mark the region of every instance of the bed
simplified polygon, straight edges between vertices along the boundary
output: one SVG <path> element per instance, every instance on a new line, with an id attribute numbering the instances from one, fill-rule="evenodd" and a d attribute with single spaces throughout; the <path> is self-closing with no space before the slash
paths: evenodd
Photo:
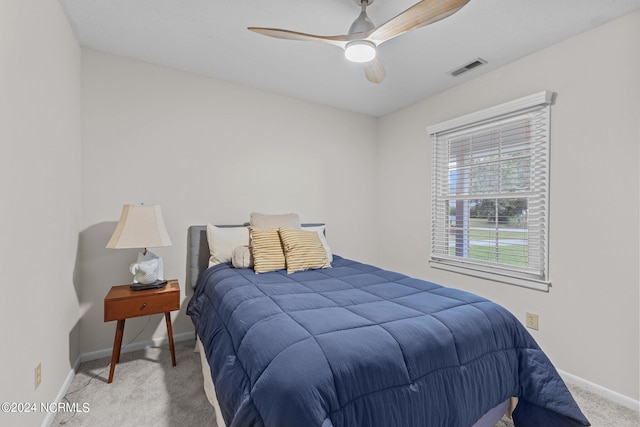
<path id="1" fill-rule="evenodd" d="M 291 273 L 281 270 L 258 274 L 248 268 L 235 268 L 228 262 L 207 268 L 209 255 L 205 225 L 189 227 L 187 283 L 195 288 L 187 310 L 194 324 L 202 351 L 203 369 L 210 385 L 208 395 L 216 409 L 219 427 L 252 426 L 288 427 L 390 426 L 493 426 L 505 412 L 511 413 L 516 427 L 585 426 L 589 424 L 550 361 L 523 326 L 504 308 L 479 296 L 333 255 L 332 267 Z"/>

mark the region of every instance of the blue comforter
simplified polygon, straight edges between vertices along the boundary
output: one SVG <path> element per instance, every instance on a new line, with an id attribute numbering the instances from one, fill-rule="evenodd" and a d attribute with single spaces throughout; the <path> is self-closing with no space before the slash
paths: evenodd
<path id="1" fill-rule="evenodd" d="M 319 427 L 342 426 L 400 427 L 471 426 L 489 409 L 512 396 L 520 398 L 513 418 L 516 426 L 544 427 L 589 425 L 550 361 L 519 322 L 504 308 L 481 297 L 335 256 L 333 268 L 288 274 L 284 270 L 258 275 L 249 269 L 236 269 L 227 264 L 215 266 L 203 273 L 187 311 L 205 348 L 222 413 L 227 426 Z"/>

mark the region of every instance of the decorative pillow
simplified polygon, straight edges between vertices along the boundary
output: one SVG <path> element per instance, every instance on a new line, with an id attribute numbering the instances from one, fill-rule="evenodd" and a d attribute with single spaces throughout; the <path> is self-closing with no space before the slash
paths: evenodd
<path id="1" fill-rule="evenodd" d="M 285 258 L 278 231 L 278 229 L 268 228 L 264 228 L 249 226 L 250 240 L 251 249 L 253 257 L 255 273 L 263 273 L 271 271 L 280 270 L 285 268 Z"/>
<path id="2" fill-rule="evenodd" d="M 249 246 L 242 245 L 244 246 L 239 246 L 234 249 L 232 256 L 232 264 L 234 268 L 253 268 L 253 260 L 251 254 Z"/>
<path id="3" fill-rule="evenodd" d="M 327 260 L 331 263 L 333 262 L 333 257 L 332 252 L 328 244 L 325 233 L 325 228 L 324 224 L 319 226 L 306 226 L 301 228 L 304 230 L 311 231 L 315 231 L 317 232 L 327 256 Z"/>
<path id="4" fill-rule="evenodd" d="M 300 220 L 298 215 L 294 213 L 284 214 L 276 214 L 276 215 L 257 213 L 250 213 L 250 222 L 252 226 L 263 228 L 278 229 L 279 227 L 300 228 L 301 226 Z"/>
<path id="5" fill-rule="evenodd" d="M 210 254 L 209 267 L 223 263 L 231 262 L 233 257 L 233 252 L 236 247 L 244 245 L 249 245 L 249 233 L 248 228 L 243 226 L 223 228 L 208 224 L 206 230 L 207 234 L 207 238 Z"/>
<path id="6" fill-rule="evenodd" d="M 287 273 L 292 273 L 312 269 L 329 268 L 331 265 L 327 258 L 325 250 L 319 237 L 317 231 L 307 231 L 300 229 L 281 227 L 278 232 L 282 241 L 286 261 Z"/>

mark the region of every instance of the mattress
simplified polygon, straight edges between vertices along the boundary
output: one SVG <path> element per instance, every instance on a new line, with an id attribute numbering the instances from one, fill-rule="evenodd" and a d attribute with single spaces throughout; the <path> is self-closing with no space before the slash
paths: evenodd
<path id="1" fill-rule="evenodd" d="M 227 426 L 381 426 L 471 426 L 492 409 L 515 396 L 520 400 L 513 414 L 515 426 L 568 426 L 589 425 L 550 361 L 523 326 L 504 308 L 479 296 L 335 256 L 332 268 L 288 274 L 284 271 L 261 274 L 223 264 L 208 269 L 202 274 L 187 311 L 191 317 L 204 347 L 222 416 Z"/>

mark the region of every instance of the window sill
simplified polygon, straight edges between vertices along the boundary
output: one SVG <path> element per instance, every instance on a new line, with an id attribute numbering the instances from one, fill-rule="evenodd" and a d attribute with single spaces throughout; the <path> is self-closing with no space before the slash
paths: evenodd
<path id="1" fill-rule="evenodd" d="M 537 291 L 548 292 L 551 285 L 551 282 L 545 281 L 511 276 L 506 275 L 468 267 L 463 267 L 430 260 L 431 267 L 457 273 L 503 283 L 527 288 L 537 290 Z"/>

